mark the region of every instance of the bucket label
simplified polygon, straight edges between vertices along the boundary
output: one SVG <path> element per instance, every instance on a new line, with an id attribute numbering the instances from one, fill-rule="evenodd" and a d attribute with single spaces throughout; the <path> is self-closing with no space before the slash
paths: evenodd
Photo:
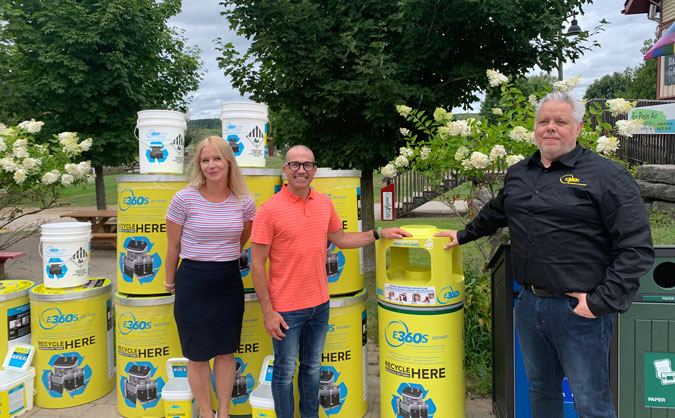
<path id="1" fill-rule="evenodd" d="M 0 394 L 0 418 L 10 418 L 26 408 L 26 387 L 25 383 L 21 383 Z"/>
<path id="2" fill-rule="evenodd" d="M 89 279 L 89 249 L 77 243 L 65 242 L 60 245 L 49 244 L 44 246 L 44 267 L 45 281 L 49 286 L 60 287 L 78 286 Z M 88 242 L 89 238 L 83 238 L 80 242 L 84 240 Z M 43 237 L 43 244 L 46 242 Z M 62 279 L 63 283 L 58 283 Z"/>
<path id="3" fill-rule="evenodd" d="M 367 356 L 366 311 L 365 302 L 345 307 L 331 307 L 320 372 L 319 405 L 319 417 L 325 417 L 338 416 L 353 417 L 366 415 L 367 409 Z"/>
<path id="4" fill-rule="evenodd" d="M 51 356 L 48 362 L 51 369 L 42 370 L 41 383 L 48 392 L 49 396 L 56 398 L 68 397 L 73 398 L 84 393 L 91 380 L 92 374 L 92 370 L 90 365 L 83 362 L 83 356 L 78 352 L 65 352 Z M 85 344 L 94 343 L 90 340 L 96 337 L 89 337 L 81 339 L 74 340 L 72 344 L 65 344 L 61 347 L 52 347 L 51 349 L 59 350 L 66 346 L 76 346 L 80 343 Z"/>
<path id="5" fill-rule="evenodd" d="M 166 418 L 195 418 L 199 416 L 198 412 L 198 408 L 194 400 L 172 401 L 165 400 L 165 412 Z"/>
<path id="6" fill-rule="evenodd" d="M 110 295 L 102 294 L 86 298 L 83 290 L 83 299 L 67 301 L 43 301 L 31 300 L 32 341 L 36 349 L 33 363 L 36 370 L 36 394 L 35 401 L 38 406 L 50 408 L 65 408 L 84 404 L 99 398 L 109 392 L 115 384 L 109 373 L 109 359 L 111 355 L 107 350 L 110 346 L 109 337 L 107 332 L 108 320 L 107 310 L 110 303 Z M 108 286 L 112 283 L 107 279 Z"/>
<path id="7" fill-rule="evenodd" d="M 446 311 L 426 311 L 422 309 L 407 312 L 403 309 L 390 310 L 380 305 L 378 309 L 379 334 L 380 338 L 380 371 L 381 405 L 382 417 L 417 416 L 433 417 L 464 416 L 464 370 L 463 308 L 453 309 L 448 307 Z"/>
<path id="8" fill-rule="evenodd" d="M 319 192 L 326 194 L 331 200 L 336 211 L 342 222 L 342 229 L 346 232 L 357 232 L 361 231 L 360 194 L 360 177 L 325 177 L 315 177 L 312 183 L 312 187 Z M 362 263 L 362 249 L 340 249 L 328 240 L 326 258 L 326 271 L 328 282 L 329 294 L 336 295 L 357 292 L 364 288 L 364 275 Z"/>
<path id="9" fill-rule="evenodd" d="M 174 123 L 164 124 L 162 120 L 158 119 L 149 121 L 152 123 L 144 123 L 139 126 L 139 162 L 141 174 L 165 173 L 183 174 L 184 152 L 184 144 L 185 126 L 181 123 L 176 124 Z"/>
<path id="10" fill-rule="evenodd" d="M 8 340 L 14 343 L 19 342 L 26 342 L 30 343 L 30 303 L 27 303 L 7 309 L 8 336 Z"/>
<path id="11" fill-rule="evenodd" d="M 116 302 L 116 356 L 118 373 L 117 380 L 117 402 L 118 412 L 124 416 L 162 416 L 164 412 L 164 404 L 161 398 L 161 392 L 168 379 L 165 365 L 168 359 L 182 356 L 173 314 L 173 302 L 159 305 L 152 305 L 153 301 L 149 298 L 147 306 L 127 306 Z"/>
<path id="12" fill-rule="evenodd" d="M 427 287 L 398 285 L 395 284 L 385 283 L 384 293 L 386 301 L 394 302 L 403 305 L 433 305 L 437 304 L 435 287 L 431 286 Z M 450 289 L 449 292 L 455 292 Z M 439 300 L 441 297 L 439 294 Z"/>
<path id="13" fill-rule="evenodd" d="M 165 292 L 163 283 L 165 279 L 164 265 L 163 261 L 166 255 L 167 246 L 166 225 L 165 215 L 169 203 L 176 192 L 186 186 L 186 181 L 179 181 L 126 183 L 118 182 L 118 219 L 117 246 L 118 250 L 117 267 L 117 289 L 121 292 L 128 294 L 160 294 Z"/>
<path id="14" fill-rule="evenodd" d="M 257 117 L 253 118 L 245 117 L 241 118 L 231 117 L 221 114 L 222 128 L 222 137 L 227 141 L 231 148 L 240 167 L 265 167 L 265 159 L 267 156 L 267 137 L 268 129 L 266 111 L 265 115 L 261 114 Z"/>

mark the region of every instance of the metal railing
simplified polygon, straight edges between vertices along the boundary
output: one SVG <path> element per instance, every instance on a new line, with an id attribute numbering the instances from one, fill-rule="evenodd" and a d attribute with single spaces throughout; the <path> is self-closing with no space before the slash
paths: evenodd
<path id="1" fill-rule="evenodd" d="M 439 181 L 432 181 L 423 175 L 412 170 L 399 173 L 387 183 L 395 183 L 395 217 L 400 218 L 409 215 L 413 210 L 437 197 L 460 184 L 454 171 L 447 171 L 441 176 Z"/>

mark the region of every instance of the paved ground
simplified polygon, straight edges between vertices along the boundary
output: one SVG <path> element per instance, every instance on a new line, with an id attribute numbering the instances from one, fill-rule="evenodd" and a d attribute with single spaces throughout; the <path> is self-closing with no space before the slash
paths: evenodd
<path id="1" fill-rule="evenodd" d="M 72 417 L 103 418 L 120 418 L 116 406 L 116 392 L 113 391 L 106 396 L 93 402 L 73 408 L 53 409 L 43 409 L 36 406 L 21 417 L 41 418 Z M 7 261 L 6 270 L 9 277 L 13 279 L 27 279 L 38 283 L 42 283 L 42 261 L 38 253 L 39 241 L 39 235 L 32 235 L 7 250 L 25 252 L 27 256 L 14 260 Z M 380 409 L 378 367 L 378 348 L 373 344 L 369 344 L 368 361 L 368 412 L 364 418 L 380 418 Z M 93 249 L 91 254 L 90 269 L 92 277 L 102 277 L 109 278 L 115 281 L 116 275 L 115 262 L 117 255 L 116 250 L 108 249 Z M 489 418 L 494 416 L 491 412 L 491 400 L 486 398 L 467 399 L 466 408 L 466 417 L 471 418 Z M 42 221 L 53 221 L 59 219 L 59 214 L 68 211 L 70 207 L 52 209 L 39 214 Z M 73 221 L 65 218 L 61 220 Z"/>

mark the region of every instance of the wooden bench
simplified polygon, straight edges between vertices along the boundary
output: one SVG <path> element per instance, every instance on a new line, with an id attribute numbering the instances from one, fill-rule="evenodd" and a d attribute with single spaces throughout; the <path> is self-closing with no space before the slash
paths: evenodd
<path id="1" fill-rule="evenodd" d="M 108 244 L 116 249 L 117 241 L 117 232 L 94 232 L 91 237 L 92 241 L 92 248 L 96 244 Z"/>
<path id="2" fill-rule="evenodd" d="M 0 252 L 0 279 L 4 278 L 5 274 L 4 265 L 7 260 L 14 259 L 21 257 L 25 255 L 25 253 L 21 252 Z"/>

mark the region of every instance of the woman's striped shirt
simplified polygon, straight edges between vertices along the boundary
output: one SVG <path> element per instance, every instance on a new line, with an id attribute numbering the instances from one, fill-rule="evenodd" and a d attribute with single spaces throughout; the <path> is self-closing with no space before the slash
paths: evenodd
<path id="1" fill-rule="evenodd" d="M 249 195 L 237 199 L 232 193 L 225 201 L 218 203 L 209 202 L 195 188 L 186 188 L 176 193 L 169 204 L 166 215 L 166 219 L 182 226 L 180 258 L 201 261 L 230 261 L 238 259 L 240 254 L 240 241 L 244 222 L 253 221 L 256 210 L 255 200 Z"/>

